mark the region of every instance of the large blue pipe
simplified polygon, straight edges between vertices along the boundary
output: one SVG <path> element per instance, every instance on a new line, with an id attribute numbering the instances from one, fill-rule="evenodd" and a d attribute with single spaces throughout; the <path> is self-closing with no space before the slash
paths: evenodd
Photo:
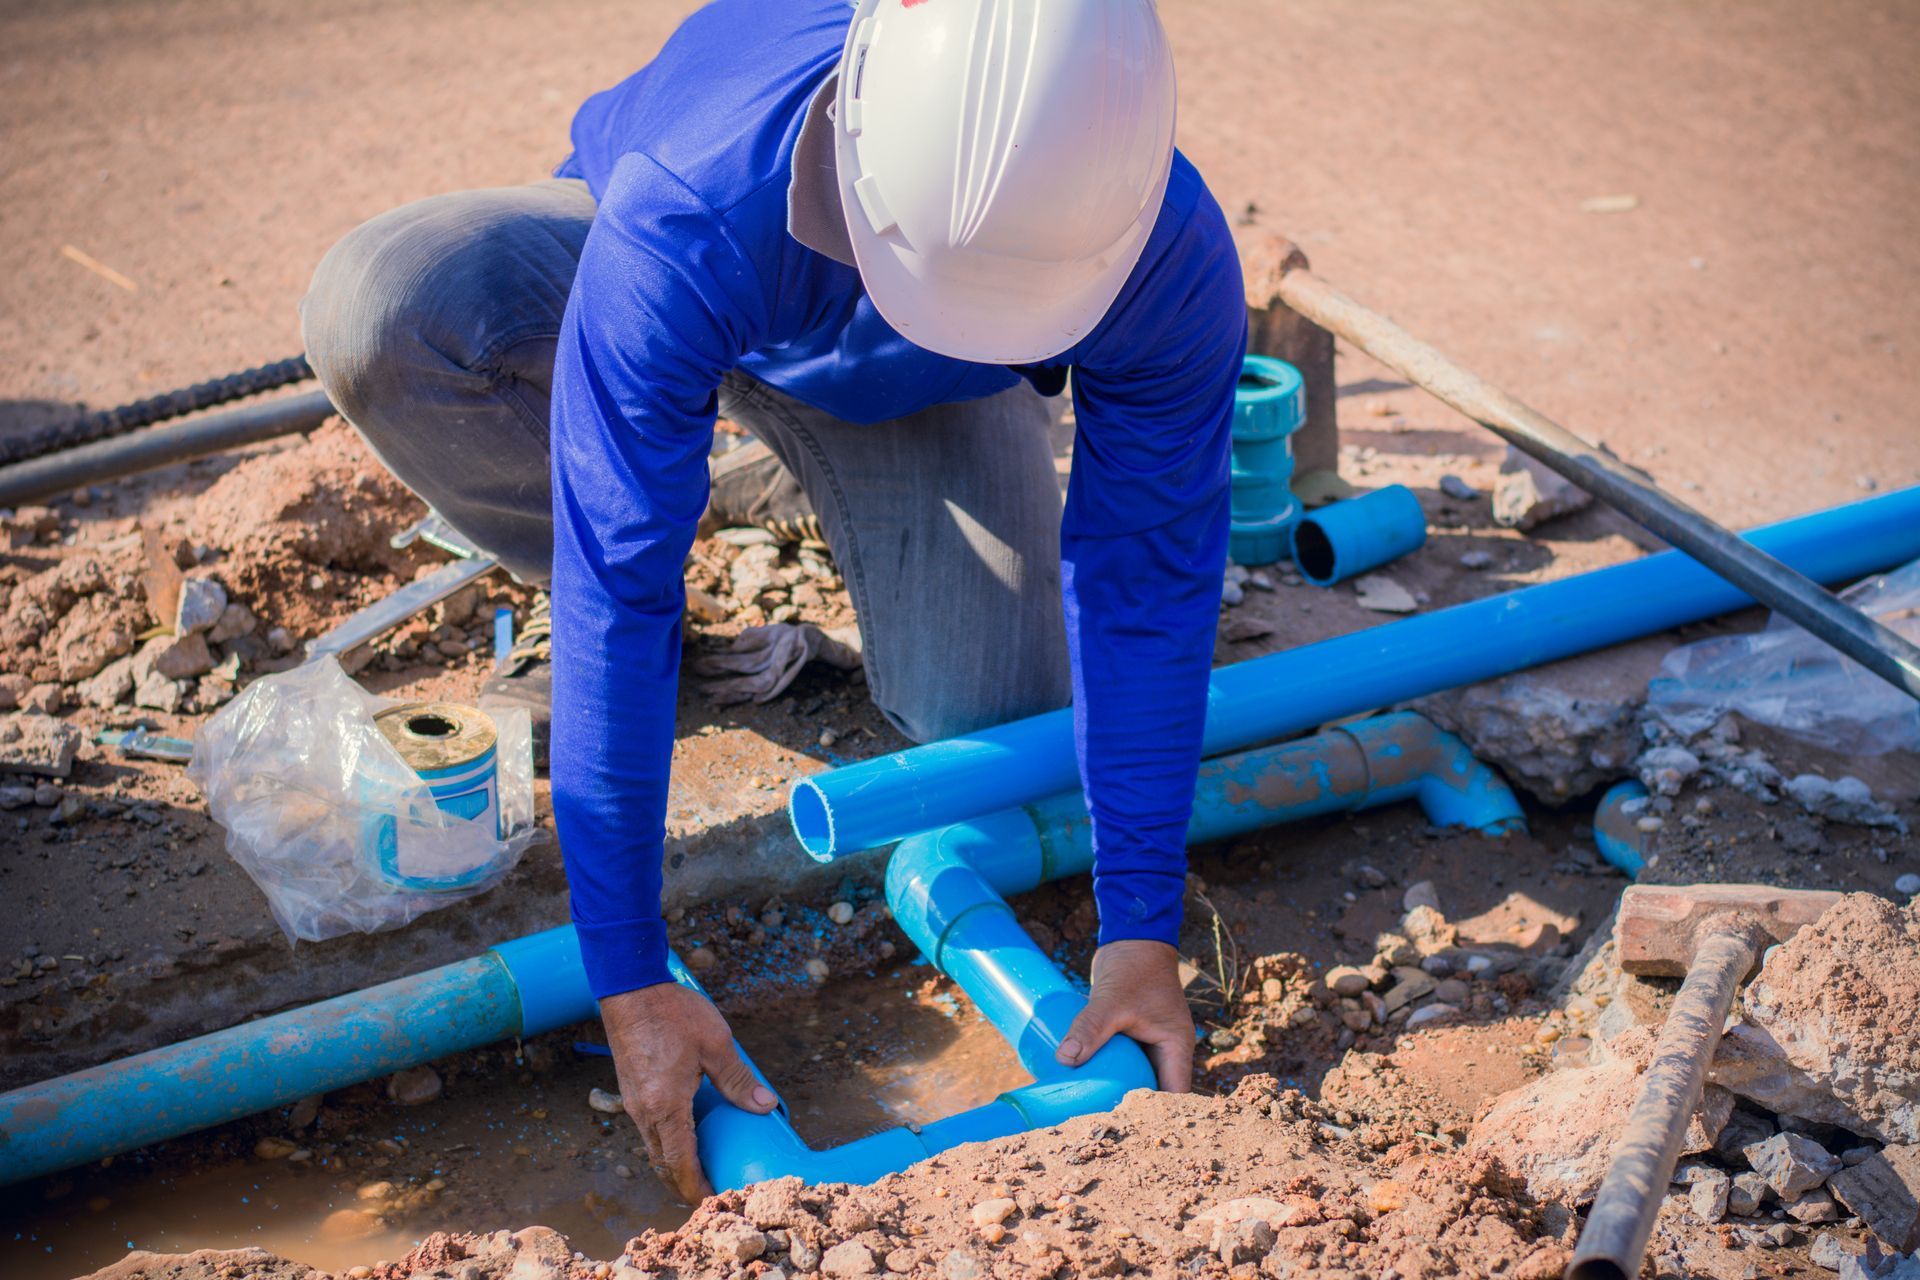
<path id="1" fill-rule="evenodd" d="M 572 928 L 566 926 L 501 944 L 479 957 L 0 1095 L 0 1185 L 53 1172 L 492 1042 L 559 1029 L 596 1015 Z M 1052 1052 L 1084 1001 L 1016 923 L 1004 897 L 1089 869 L 1090 827 L 1077 792 L 910 840 L 897 851 L 888 869 L 889 904 L 907 935 L 955 979 L 1012 1045 L 1035 1082 L 985 1105 L 917 1129 L 895 1129 L 823 1152 L 809 1149 L 783 1115 L 756 1116 L 730 1106 L 704 1083 L 695 1103 L 701 1156 L 713 1182 L 724 1188 L 791 1173 L 816 1181 L 867 1182 L 954 1145 L 997 1137 L 1114 1106 L 1128 1090 L 1152 1084 L 1139 1047 L 1123 1037 L 1076 1071 L 1056 1065 Z M 1414 799 L 1434 822 L 1501 835 L 1524 822 L 1511 792 L 1457 741 L 1416 716 L 1402 714 L 1350 725 L 1314 739 L 1205 763 L 1189 840 L 1211 840 L 1279 822 Z M 698 987 L 676 960 L 676 978 Z"/>
<path id="2" fill-rule="evenodd" d="M 1209 756 L 1302 732 L 1344 717 L 1590 651 L 1753 604 L 1750 598 L 1682 553 L 1669 552 L 1377 627 L 1218 669 L 1211 679 L 1203 754 Z M 1078 783 L 1070 712 L 1058 711 L 836 769 L 796 783 L 789 806 L 795 832 L 808 853 L 823 861 L 1068 790 Z M 1920 486 L 1767 526 L 1748 534 L 1750 541 L 1817 581 L 1835 584 L 1920 557 Z"/>

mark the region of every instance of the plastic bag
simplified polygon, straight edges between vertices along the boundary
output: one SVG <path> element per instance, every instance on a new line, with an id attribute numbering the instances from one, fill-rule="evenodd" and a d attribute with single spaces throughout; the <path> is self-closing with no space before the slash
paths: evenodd
<path id="1" fill-rule="evenodd" d="M 499 803 L 481 822 L 449 814 L 374 722 L 375 714 L 398 704 L 367 694 L 330 656 L 253 682 L 202 727 L 187 774 L 206 798 L 212 818 L 226 831 L 228 851 L 266 895 L 275 918 L 290 940 L 316 941 L 348 933 L 398 928 L 420 915 L 490 889 L 511 869 L 534 834 L 533 772 L 530 718 L 522 709 L 496 722 L 495 777 Z"/>
<path id="2" fill-rule="evenodd" d="M 1753 723 L 1777 728 L 1800 739 L 1849 756 L 1920 750 L 1920 704 L 1777 614 L 1759 633 L 1710 639 L 1676 649 L 1662 662 L 1663 675 L 1649 684 L 1649 708 L 1684 738 L 1705 731 L 1729 711 Z M 1909 639 L 1920 640 L 1920 560 L 1893 572 L 1860 582 L 1840 597 Z"/>

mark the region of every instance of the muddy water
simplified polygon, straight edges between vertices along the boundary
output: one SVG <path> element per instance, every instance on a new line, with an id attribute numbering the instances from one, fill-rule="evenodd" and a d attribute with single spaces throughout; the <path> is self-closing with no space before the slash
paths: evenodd
<path id="1" fill-rule="evenodd" d="M 615 1088 L 611 1060 L 562 1047 L 548 1070 L 453 1073 L 439 1101 L 410 1109 L 374 1101 L 354 1116 L 332 1152 L 298 1163 L 249 1155 L 255 1130 L 216 1132 L 0 1193 L 0 1275 L 12 1280 L 65 1280 L 116 1261 L 130 1249 L 162 1251 L 258 1246 L 328 1271 L 400 1257 L 427 1232 L 544 1225 L 560 1230 L 592 1258 L 612 1258 L 632 1235 L 649 1226 L 674 1226 L 686 1216 L 650 1176 L 629 1122 L 594 1112 L 585 1103 L 591 1087 Z M 815 1146 L 838 1144 L 885 1127 L 931 1120 L 983 1102 L 1026 1079 L 1005 1043 L 947 983 L 929 983 L 930 969 L 909 967 L 877 976 L 834 983 L 816 998 L 734 1026 L 747 1050 L 780 1091 L 801 1134 Z"/>

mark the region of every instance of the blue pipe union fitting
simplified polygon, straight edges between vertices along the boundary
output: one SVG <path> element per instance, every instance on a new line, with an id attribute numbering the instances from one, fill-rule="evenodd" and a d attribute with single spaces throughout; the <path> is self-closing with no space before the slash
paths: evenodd
<path id="1" fill-rule="evenodd" d="M 1304 383 L 1301 374 L 1290 364 L 1263 355 L 1247 355 L 1235 394 L 1232 430 L 1230 556 L 1239 564 L 1253 566 L 1275 563 L 1287 554 L 1289 536 L 1301 509 L 1291 490 L 1294 462 L 1291 436 L 1304 424 L 1306 413 Z"/>

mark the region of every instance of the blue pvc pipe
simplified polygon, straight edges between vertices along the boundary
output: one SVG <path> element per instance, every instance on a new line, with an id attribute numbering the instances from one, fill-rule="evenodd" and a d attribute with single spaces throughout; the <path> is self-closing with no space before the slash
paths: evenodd
<path id="1" fill-rule="evenodd" d="M 1395 484 L 1352 499 L 1337 502 L 1301 517 L 1291 532 L 1291 554 L 1297 571 L 1308 581 L 1319 586 L 1330 586 L 1380 567 L 1419 549 L 1426 542 L 1427 522 L 1417 496 L 1407 486 Z"/>
<path id="2" fill-rule="evenodd" d="M 570 925 L 506 942 L 476 958 L 0 1095 L 0 1184 L 45 1174 L 503 1039 L 539 1034 L 590 1019 L 597 1013 Z M 868 1182 L 954 1145 L 999 1137 L 1115 1106 L 1129 1089 L 1152 1086 L 1152 1073 L 1136 1043 L 1119 1037 L 1077 1070 L 1059 1067 L 1052 1054 L 1085 1000 L 1020 928 L 1004 898 L 1091 868 L 1091 834 L 1078 792 L 924 835 L 903 845 L 888 867 L 888 903 L 907 934 L 954 979 L 1014 1048 L 1034 1082 L 976 1108 L 915 1129 L 899 1128 L 822 1152 L 807 1148 L 782 1112 L 760 1117 L 733 1107 L 704 1082 L 694 1104 L 700 1155 L 712 1181 L 723 1189 L 793 1173 L 815 1182 Z M 1189 842 L 1219 839 L 1270 824 L 1412 799 L 1436 822 L 1500 835 L 1524 824 L 1514 795 L 1456 739 L 1404 712 L 1342 727 L 1320 737 L 1203 764 Z M 676 980 L 699 987 L 675 957 Z"/>
<path id="3" fill-rule="evenodd" d="M 1247 355 L 1236 391 L 1231 432 L 1230 556 L 1238 564 L 1252 566 L 1271 564 L 1287 555 L 1288 538 L 1301 509 L 1291 490 L 1294 465 L 1292 436 L 1306 421 L 1304 380 L 1294 366 L 1268 356 Z"/>
<path id="4" fill-rule="evenodd" d="M 1645 786 L 1636 780 L 1627 780 L 1615 784 L 1604 794 L 1596 811 L 1594 829 L 1596 845 L 1603 858 L 1630 878 L 1636 878 L 1643 871 L 1652 848 L 1652 833 L 1639 830 L 1638 821 L 1644 814 L 1644 803 L 1650 796 Z"/>
<path id="5" fill-rule="evenodd" d="M 1214 755 L 1305 731 L 1353 714 L 1566 658 L 1753 604 L 1749 597 L 1678 551 L 1670 552 L 1446 609 L 1218 669 L 1211 680 L 1203 755 Z M 1069 790 L 1078 784 L 1071 713 L 1062 710 L 832 770 L 797 782 L 789 805 L 796 835 L 810 854 L 822 861 Z M 1843 582 L 1920 556 L 1920 486 L 1767 526 L 1748 535 L 1753 543 L 1821 583 Z"/>

